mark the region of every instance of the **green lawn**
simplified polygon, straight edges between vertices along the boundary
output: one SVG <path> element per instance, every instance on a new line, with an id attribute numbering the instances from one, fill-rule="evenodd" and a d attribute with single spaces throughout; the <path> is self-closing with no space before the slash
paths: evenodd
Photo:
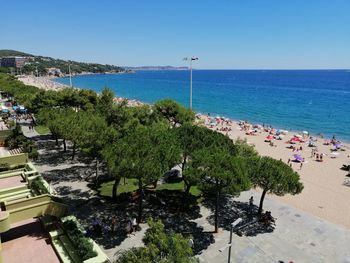
<path id="1" fill-rule="evenodd" d="M 119 185 L 118 190 L 118 195 L 122 193 L 131 192 L 132 192 L 138 189 L 137 183 L 137 179 L 127 179 L 126 177 L 125 181 L 125 185 L 124 183 L 124 179 L 122 179 Z M 169 183 L 158 185 L 156 191 L 161 190 L 179 190 L 179 191 L 183 190 L 184 186 L 184 182 L 181 182 L 177 183 Z M 111 181 L 101 184 L 101 185 L 99 189 L 100 193 L 101 196 L 112 197 L 112 190 L 114 182 L 115 181 Z M 196 187 L 191 187 L 190 193 L 195 196 L 199 196 L 202 192 Z"/>
<path id="2" fill-rule="evenodd" d="M 183 190 L 184 188 L 184 181 L 177 183 L 168 183 L 162 184 L 157 186 L 157 190 L 165 190 L 163 189 L 170 190 Z M 192 186 L 190 190 L 190 193 L 195 196 L 199 196 L 201 193 L 201 192 L 196 186 Z"/>
<path id="3" fill-rule="evenodd" d="M 50 131 L 48 127 L 40 125 L 36 126 L 34 128 L 36 132 L 42 135 L 50 133 Z"/>
<path id="4" fill-rule="evenodd" d="M 118 187 L 118 195 L 122 193 L 128 192 L 132 192 L 138 189 L 137 182 L 137 180 L 135 179 L 130 179 L 126 178 L 125 181 L 125 185 L 124 182 L 124 177 L 120 182 L 119 186 Z M 112 192 L 114 181 L 110 181 L 110 182 L 103 183 L 98 190 L 100 191 L 100 194 L 101 196 L 112 197 Z"/>

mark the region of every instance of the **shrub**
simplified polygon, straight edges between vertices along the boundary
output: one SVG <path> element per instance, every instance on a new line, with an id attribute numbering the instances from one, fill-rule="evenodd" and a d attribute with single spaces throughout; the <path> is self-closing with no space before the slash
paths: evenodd
<path id="1" fill-rule="evenodd" d="M 71 220 L 66 220 L 68 221 L 63 222 L 63 227 L 65 230 L 68 236 L 77 250 L 78 254 L 82 259 L 82 260 L 86 260 L 93 257 L 97 256 L 97 252 L 93 250 L 93 245 L 88 238 L 85 237 L 78 227 L 75 221 Z"/>
<path id="2" fill-rule="evenodd" d="M 36 178 L 32 181 L 31 186 L 31 188 L 38 192 L 40 194 L 50 194 L 49 190 L 47 188 L 44 183 L 44 179 L 40 176 Z"/>

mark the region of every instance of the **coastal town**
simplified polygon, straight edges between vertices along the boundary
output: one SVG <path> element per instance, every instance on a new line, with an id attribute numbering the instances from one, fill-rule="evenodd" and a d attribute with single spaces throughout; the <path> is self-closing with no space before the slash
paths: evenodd
<path id="1" fill-rule="evenodd" d="M 0 263 L 334 263 L 350 263 L 350 115 L 350 68 L 349 1 L 182 1 L 68 1 L 52 2 L 18 0 L 1 3 L 2 25 L 0 47 Z"/>

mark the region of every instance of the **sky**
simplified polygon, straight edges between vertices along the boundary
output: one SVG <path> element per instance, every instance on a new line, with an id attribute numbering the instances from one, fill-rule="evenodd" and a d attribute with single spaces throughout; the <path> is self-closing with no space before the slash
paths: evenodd
<path id="1" fill-rule="evenodd" d="M 1 1 L 0 8 L 1 12 L 0 49 L 13 49 L 33 54 L 80 61 L 127 66 L 160 65 L 187 66 L 187 62 L 182 59 L 187 56 L 195 56 L 199 58 L 193 67 L 203 69 L 350 69 L 350 0 L 209 0 L 178 0 L 174 1 L 158 0 L 59 0 L 55 1 L 21 0 Z"/>

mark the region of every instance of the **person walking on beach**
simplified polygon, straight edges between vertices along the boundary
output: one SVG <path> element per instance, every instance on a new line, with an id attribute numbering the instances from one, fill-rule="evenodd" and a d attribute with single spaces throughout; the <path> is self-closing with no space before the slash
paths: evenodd
<path id="1" fill-rule="evenodd" d="M 303 162 L 301 162 L 300 165 L 300 170 L 301 170 L 303 166 Z"/>

